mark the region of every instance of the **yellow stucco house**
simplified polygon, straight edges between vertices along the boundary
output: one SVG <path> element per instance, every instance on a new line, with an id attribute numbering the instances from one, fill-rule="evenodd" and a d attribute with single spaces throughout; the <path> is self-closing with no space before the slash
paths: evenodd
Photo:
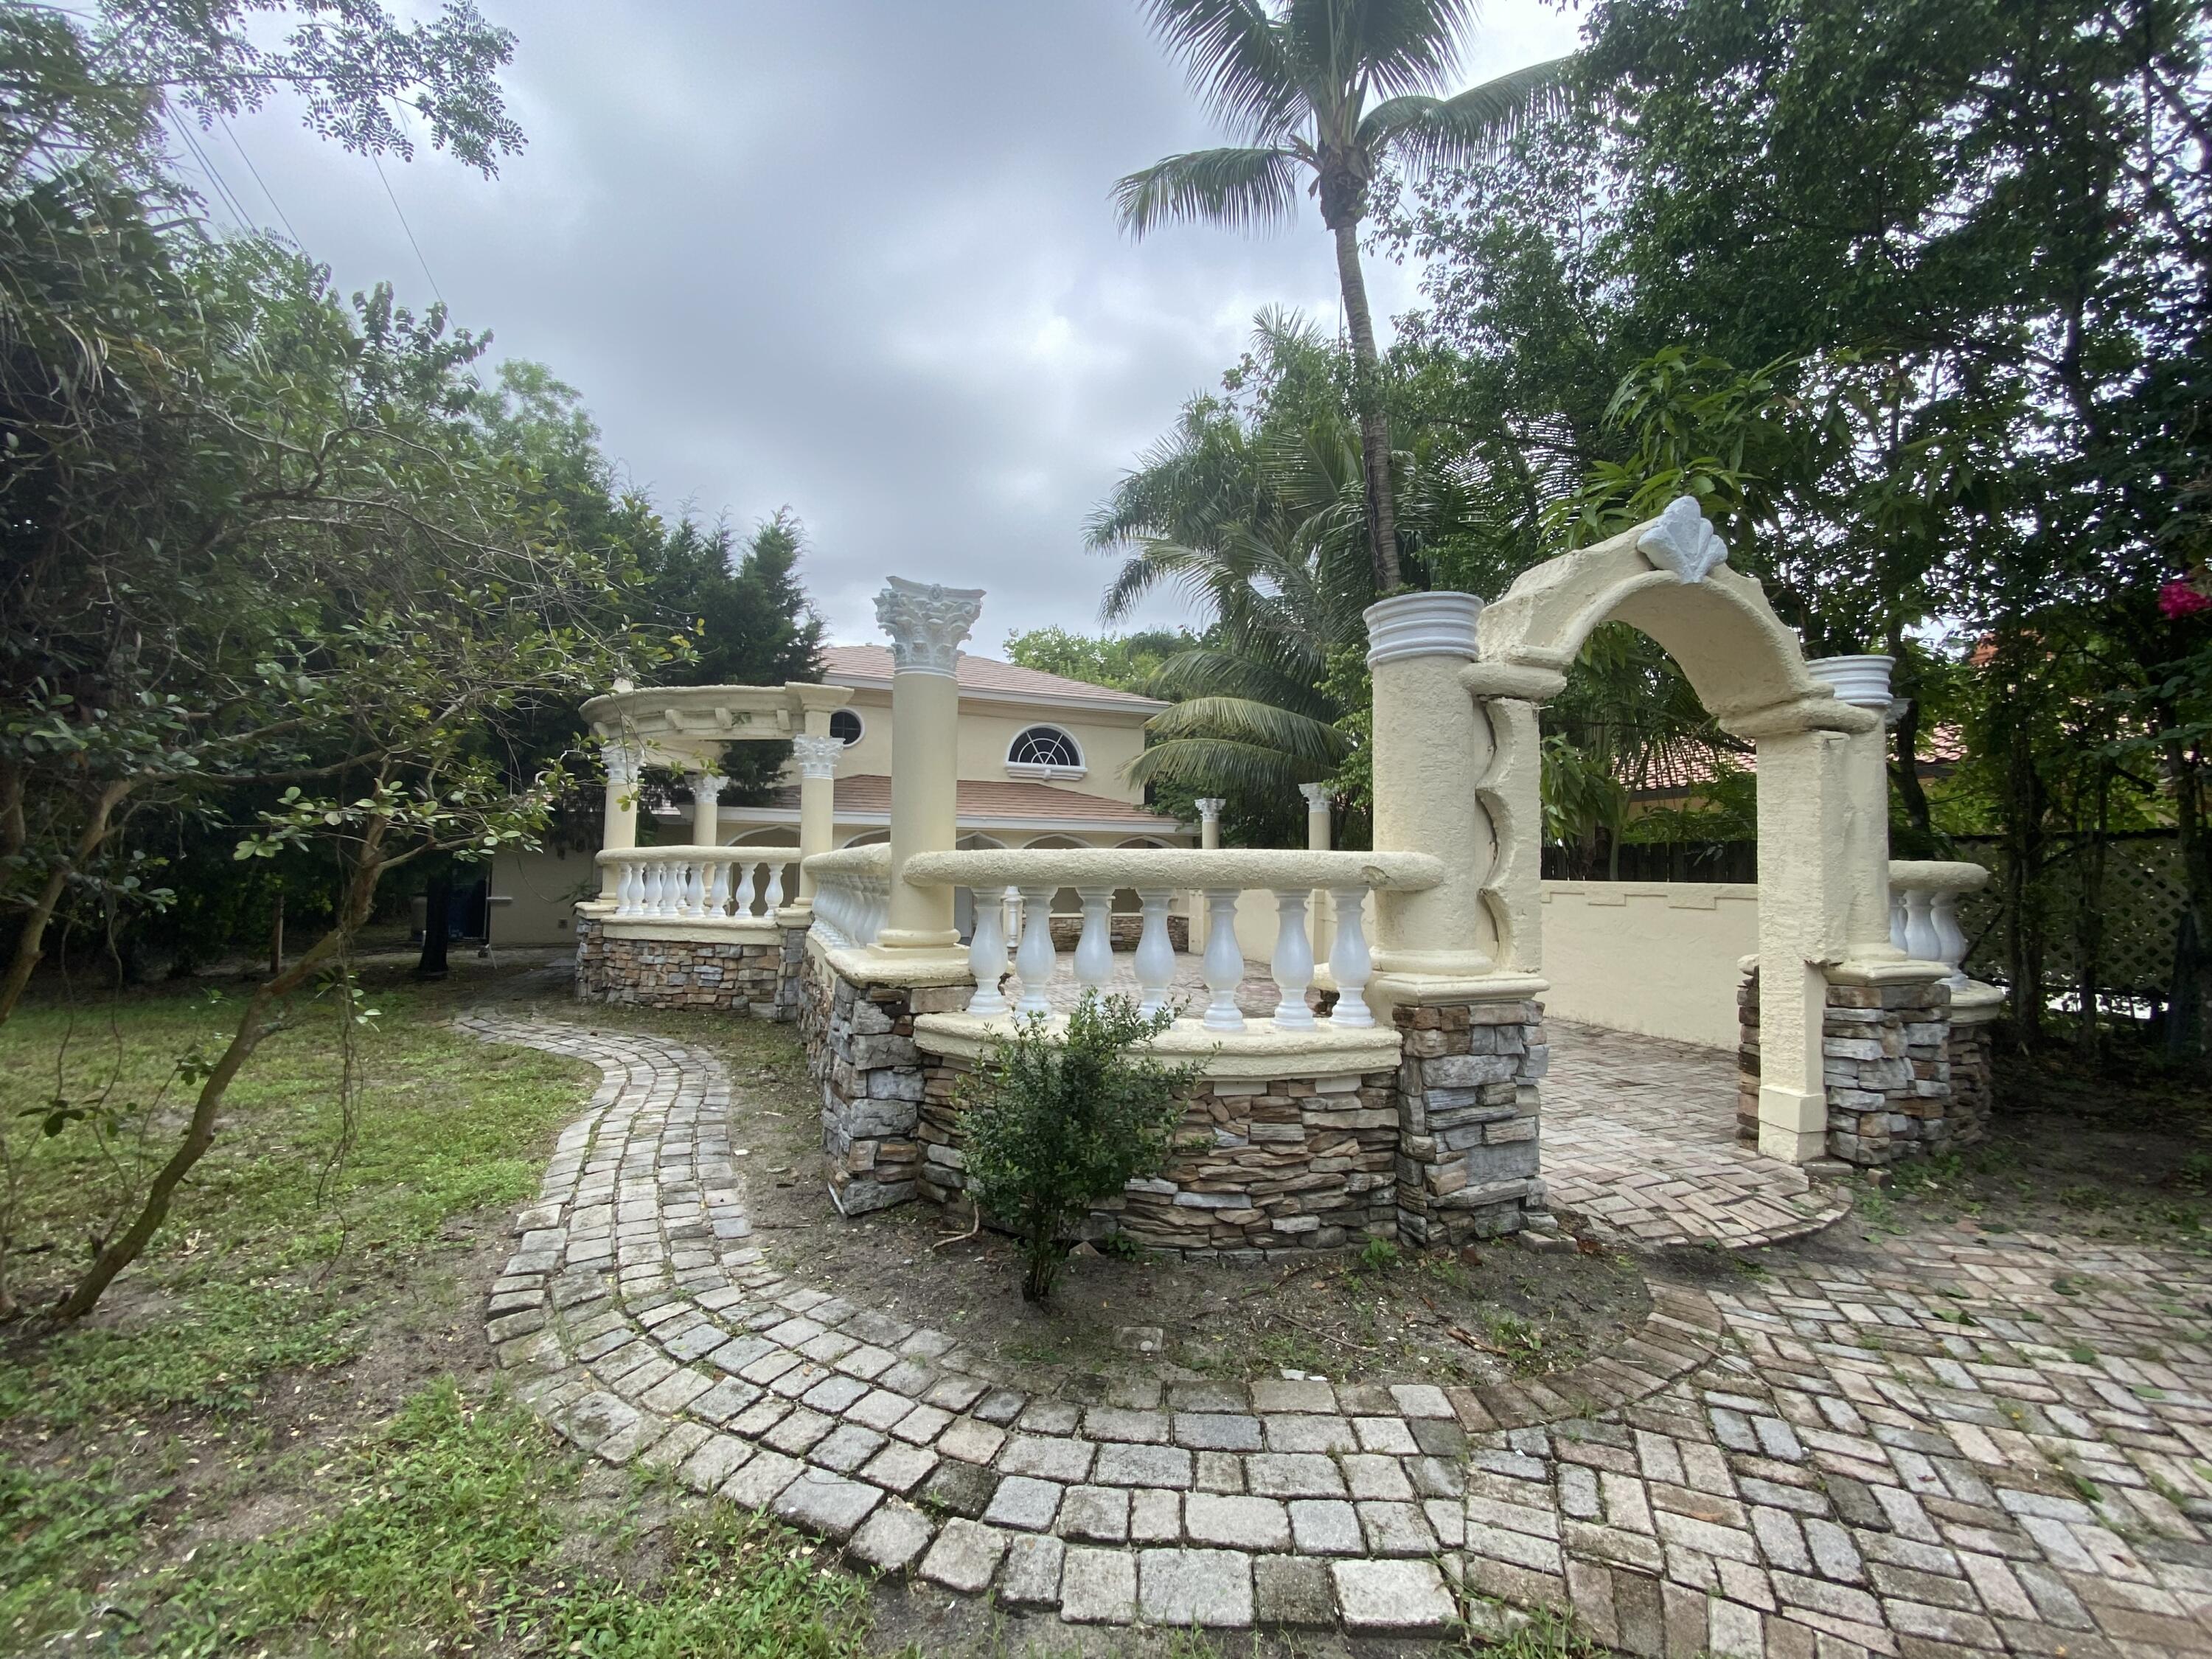
<path id="1" fill-rule="evenodd" d="M 955 763 L 959 846 L 964 848 L 1174 847 L 1195 845 L 1198 830 L 1151 811 L 1124 771 L 1143 748 L 1145 723 L 1165 703 L 963 652 L 956 660 L 958 717 Z M 827 647 L 823 653 L 823 684 L 849 689 L 850 699 L 830 716 L 830 732 L 842 744 L 835 757 L 834 847 L 864 845 L 889 838 L 892 763 L 892 652 L 885 646 Z M 489 878 L 489 929 L 495 945 L 543 946 L 574 942 L 574 903 L 599 891 L 596 846 L 498 856 Z M 763 897 L 771 881 L 782 897 L 797 893 L 800 761 L 795 755 L 775 795 L 761 805 L 719 803 L 714 810 L 720 845 L 793 848 L 793 861 L 780 866 L 766 856 L 751 878 Z M 697 812 L 693 802 L 666 800 L 653 813 L 656 841 L 690 842 Z M 1075 909 L 1071 893 L 1054 910 Z"/>

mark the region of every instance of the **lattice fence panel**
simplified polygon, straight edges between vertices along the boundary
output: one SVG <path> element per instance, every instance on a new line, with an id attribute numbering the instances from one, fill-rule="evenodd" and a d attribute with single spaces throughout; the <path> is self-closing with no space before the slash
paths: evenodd
<path id="1" fill-rule="evenodd" d="M 2103 905 L 2104 929 L 2099 977 L 2105 993 L 2161 1001 L 2166 999 L 2185 895 L 2178 843 L 2171 836 L 2114 841 L 2107 846 Z M 2075 988 L 2079 981 L 2079 926 L 2085 897 L 2081 860 L 2069 858 L 2048 868 L 2030 891 L 2029 902 L 2039 907 L 2044 927 L 2045 984 L 2052 992 Z M 1960 920 L 1972 944 L 1966 967 L 1975 978 L 2002 982 L 2005 971 L 2004 857 L 1992 843 L 1966 843 L 1961 854 L 1990 865 L 1995 873 L 1990 885 L 1960 904 Z"/>

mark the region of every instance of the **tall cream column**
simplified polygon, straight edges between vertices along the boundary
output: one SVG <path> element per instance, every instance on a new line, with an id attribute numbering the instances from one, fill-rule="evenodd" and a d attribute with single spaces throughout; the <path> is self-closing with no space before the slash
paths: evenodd
<path id="1" fill-rule="evenodd" d="M 602 851 L 629 851 L 636 845 L 636 787 L 641 769 L 639 752 L 635 745 L 623 739 L 603 740 L 600 750 L 606 775 L 601 843 Z M 618 872 L 612 864 L 603 866 L 601 898 L 611 902 L 617 897 Z"/>
<path id="2" fill-rule="evenodd" d="M 800 771 L 799 839 L 801 872 L 796 907 L 811 908 L 817 884 L 815 878 L 805 870 L 804 860 L 830 849 L 834 840 L 834 793 L 836 772 L 845 745 L 841 739 L 826 732 L 801 735 L 793 740 L 794 754 Z"/>
<path id="3" fill-rule="evenodd" d="M 1333 795 L 1326 783 L 1308 783 L 1298 786 L 1306 803 L 1307 844 L 1309 850 L 1325 851 L 1330 849 L 1332 824 L 1331 820 Z"/>
<path id="4" fill-rule="evenodd" d="M 718 796 L 726 780 L 715 773 L 703 770 L 689 776 L 694 800 L 692 845 L 708 847 L 719 846 Z"/>
<path id="5" fill-rule="evenodd" d="M 875 603 L 878 623 L 891 637 L 894 663 L 889 924 L 878 935 L 882 949 L 940 949 L 957 945 L 951 889 L 911 887 L 900 878 L 906 862 L 918 853 L 952 850 L 957 836 L 957 799 L 958 696 L 955 673 L 957 648 L 980 615 L 983 591 L 951 588 L 891 577 Z"/>
<path id="6" fill-rule="evenodd" d="M 1470 594 L 1437 591 L 1384 599 L 1366 611 L 1373 689 L 1374 844 L 1377 850 L 1424 852 L 1441 859 L 1448 872 L 1438 886 L 1419 892 L 1376 894 L 1376 974 L 1467 978 L 1489 974 L 1494 967 L 1497 935 L 1481 900 L 1481 886 L 1493 860 L 1492 820 L 1474 784 L 1490 770 L 1494 747 L 1489 722 L 1460 681 L 1461 671 L 1477 656 L 1476 625 L 1482 601 Z"/>
<path id="7" fill-rule="evenodd" d="M 1200 846 L 1202 850 L 1217 850 L 1220 845 L 1220 815 L 1226 801 L 1222 798 L 1198 798 L 1194 801 L 1200 814 Z"/>
<path id="8" fill-rule="evenodd" d="M 1306 805 L 1306 843 L 1309 850 L 1327 851 L 1331 848 L 1333 794 L 1327 783 L 1316 782 L 1298 785 Z M 1328 890 L 1316 888 L 1310 894 L 1310 911 L 1312 946 L 1317 959 L 1326 963 L 1334 942 L 1334 899 Z"/>
<path id="9" fill-rule="evenodd" d="M 1851 655 L 1807 660 L 1806 667 L 1814 678 L 1833 687 L 1838 701 L 1869 711 L 1877 718 L 1869 726 L 1845 736 L 1844 761 L 1847 803 L 1844 829 L 1850 861 L 1846 937 L 1852 960 L 1863 963 L 1903 958 L 1892 940 L 1889 915 L 1889 785 L 1885 738 L 1887 719 L 1893 700 L 1889 678 L 1895 659 L 1885 655 Z"/>

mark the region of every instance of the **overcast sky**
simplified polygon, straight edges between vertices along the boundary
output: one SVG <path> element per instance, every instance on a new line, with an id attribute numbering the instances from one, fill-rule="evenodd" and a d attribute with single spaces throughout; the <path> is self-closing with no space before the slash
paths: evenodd
<path id="1" fill-rule="evenodd" d="M 1135 0 L 482 0 L 520 40 L 505 84 L 530 144 L 489 182 L 428 150 L 382 168 L 314 140 L 276 107 L 200 138 L 208 160 L 249 215 L 295 234 L 347 292 L 388 277 L 410 305 L 442 295 L 458 323 L 495 334 L 494 356 L 538 359 L 582 392 L 612 458 L 665 508 L 729 514 L 742 528 L 788 504 L 807 529 L 806 581 L 838 641 L 879 641 L 870 600 L 887 573 L 988 589 L 973 647 L 994 653 L 1008 631 L 1042 624 L 1092 629 L 1109 562 L 1081 548 L 1081 523 L 1115 479 L 1241 351 L 1258 307 L 1287 303 L 1334 323 L 1338 311 L 1329 241 L 1310 210 L 1293 232 L 1259 240 L 1211 229 L 1175 229 L 1134 245 L 1115 233 L 1107 198 L 1115 179 L 1170 151 L 1219 142 L 1145 29 Z M 1548 0 L 1492 0 L 1468 65 L 1470 81 L 1572 49 L 1575 21 Z M 1370 257 L 1370 283 L 1378 319 L 1415 302 L 1416 273 Z"/>

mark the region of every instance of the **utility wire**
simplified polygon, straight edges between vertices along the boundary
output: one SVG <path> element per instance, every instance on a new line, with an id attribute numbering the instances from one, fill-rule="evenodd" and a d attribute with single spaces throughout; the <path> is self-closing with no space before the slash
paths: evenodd
<path id="1" fill-rule="evenodd" d="M 299 234 L 242 145 L 228 119 L 224 118 L 222 124 L 227 136 L 292 240 L 295 247 L 304 252 L 304 246 Z"/>
<path id="2" fill-rule="evenodd" d="M 191 132 L 188 125 L 172 116 L 170 123 L 172 128 L 196 159 L 204 179 L 213 186 L 220 201 L 228 206 L 236 225 L 241 231 L 252 228 L 252 219 Z"/>
<path id="3" fill-rule="evenodd" d="M 442 294 L 428 264 L 419 244 L 381 167 L 380 160 L 372 153 L 370 158 L 401 225 L 436 298 L 441 305 L 445 303 Z"/>

